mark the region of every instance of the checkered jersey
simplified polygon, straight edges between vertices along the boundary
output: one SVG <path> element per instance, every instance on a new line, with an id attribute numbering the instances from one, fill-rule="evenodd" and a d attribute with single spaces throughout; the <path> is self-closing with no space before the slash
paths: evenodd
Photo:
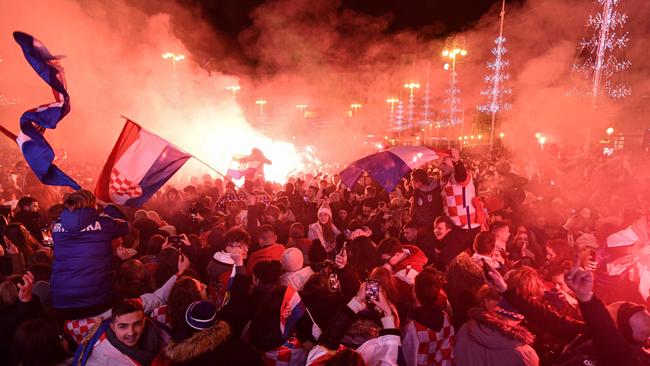
<path id="1" fill-rule="evenodd" d="M 405 356 L 412 359 L 413 361 L 406 364 L 410 364 L 414 361 L 417 366 L 452 366 L 454 357 L 453 351 L 455 340 L 455 332 L 448 315 L 444 313 L 443 327 L 437 332 L 415 321 L 410 321 L 405 328 L 403 332 L 411 334 L 404 334 L 403 338 L 407 337 L 415 343 L 411 342 L 412 347 L 409 347 L 405 338 L 404 347 Z M 406 354 L 412 352 L 409 356 Z"/>
<path id="2" fill-rule="evenodd" d="M 453 176 L 445 183 L 443 184 L 442 191 L 443 205 L 445 213 L 454 225 L 463 228 L 478 228 L 480 224 L 477 220 L 477 211 L 473 201 L 476 195 L 473 181 L 471 174 L 467 173 L 467 179 L 463 182 L 456 182 Z"/>
<path id="3" fill-rule="evenodd" d="M 81 344 L 86 337 L 101 323 L 101 318 L 83 318 L 85 319 L 71 320 L 67 320 L 65 323 L 65 328 L 67 332 L 73 339 L 77 344 Z"/>
<path id="4" fill-rule="evenodd" d="M 264 353 L 263 358 L 266 366 L 295 366 L 304 365 L 307 357 L 307 355 L 301 343 L 297 338 L 293 337 L 287 340 L 282 346 Z"/>

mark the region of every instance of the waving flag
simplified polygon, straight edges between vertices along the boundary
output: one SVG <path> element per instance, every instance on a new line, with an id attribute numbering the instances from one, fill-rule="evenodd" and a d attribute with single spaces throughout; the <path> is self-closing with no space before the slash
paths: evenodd
<path id="1" fill-rule="evenodd" d="M 226 174 L 228 176 L 232 178 L 237 180 L 242 178 L 246 176 L 254 175 L 261 164 L 256 161 L 246 161 L 245 156 L 239 155 L 233 155 L 230 166 Z"/>
<path id="2" fill-rule="evenodd" d="M 448 153 L 440 152 L 425 146 L 400 146 L 387 149 L 355 161 L 349 164 L 340 174 L 342 182 L 348 187 L 353 187 L 365 171 L 382 186 L 387 192 L 391 192 L 397 185 L 402 178 L 413 170 L 422 165 L 449 155 Z"/>
<path id="3" fill-rule="evenodd" d="M 53 163 L 55 156 L 53 149 L 46 140 L 43 135 L 45 128 L 54 129 L 57 125 L 70 111 L 70 101 L 66 86 L 64 71 L 59 62 L 61 56 L 53 56 L 42 43 L 30 35 L 20 32 L 14 32 L 13 35 L 15 40 L 20 46 L 28 62 L 37 73 L 52 89 L 55 101 L 27 111 L 20 117 L 20 132 L 16 139 L 25 159 L 40 181 L 44 184 L 58 186 L 68 186 L 74 189 L 80 189 L 80 186 Z"/>
<path id="4" fill-rule="evenodd" d="M 253 148 L 250 155 L 246 156 L 238 155 L 233 156 L 230 167 L 227 172 L 227 176 L 228 176 L 234 179 L 240 179 L 244 177 L 252 178 L 254 179 L 258 177 L 264 178 L 263 164 L 272 164 L 272 162 L 265 157 L 261 150 Z"/>
<path id="5" fill-rule="evenodd" d="M 140 207 L 181 168 L 186 161 L 192 156 L 165 140 L 144 129 L 133 121 L 127 119 L 119 138 L 99 176 L 95 190 L 95 195 L 104 201 L 134 207 Z"/>
<path id="6" fill-rule="evenodd" d="M 306 308 L 297 291 L 293 287 L 289 285 L 285 292 L 280 310 L 280 329 L 283 339 L 288 339 L 289 333 L 297 322 L 304 314 L 306 312 Z"/>

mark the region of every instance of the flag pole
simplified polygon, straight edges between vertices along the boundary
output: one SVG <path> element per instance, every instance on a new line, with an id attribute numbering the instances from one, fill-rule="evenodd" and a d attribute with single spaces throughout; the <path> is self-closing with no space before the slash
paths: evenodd
<path id="1" fill-rule="evenodd" d="M 17 137 L 14 133 L 10 131 L 6 128 L 4 126 L 0 125 L 0 132 L 2 133 L 9 138 L 16 142 Z"/>

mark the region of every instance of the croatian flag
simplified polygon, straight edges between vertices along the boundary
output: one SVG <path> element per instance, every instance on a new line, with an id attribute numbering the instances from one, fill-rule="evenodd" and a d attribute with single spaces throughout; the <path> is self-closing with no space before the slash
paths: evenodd
<path id="1" fill-rule="evenodd" d="M 192 156 L 165 140 L 144 129 L 133 121 L 127 119 L 124 127 L 110 155 L 99 176 L 95 190 L 95 195 L 101 200 L 131 207 L 140 207 L 181 168 L 186 161 Z"/>
<path id="2" fill-rule="evenodd" d="M 382 186 L 387 192 L 391 192 L 405 175 L 420 166 L 449 155 L 449 153 L 441 152 L 425 146 L 397 146 L 370 155 L 349 164 L 340 174 L 342 181 L 347 187 L 352 188 L 364 173 L 365 171 Z"/>
<path id="3" fill-rule="evenodd" d="M 287 339 L 291 330 L 298 321 L 306 312 L 306 308 L 297 291 L 293 287 L 289 285 L 285 292 L 280 310 L 280 329 L 283 339 Z"/>
<path id="4" fill-rule="evenodd" d="M 20 131 L 16 139 L 25 159 L 39 180 L 44 184 L 58 186 L 67 186 L 76 190 L 81 188 L 77 183 L 54 164 L 55 155 L 53 150 L 43 135 L 45 128 L 54 129 L 57 125 L 70 111 L 70 101 L 66 86 L 64 71 L 59 62 L 62 56 L 53 56 L 42 43 L 30 35 L 20 32 L 14 32 L 13 35 L 15 40 L 20 46 L 27 61 L 37 73 L 52 89 L 55 101 L 27 111 L 20 118 Z"/>
<path id="5" fill-rule="evenodd" d="M 247 161 L 246 156 L 240 155 L 233 155 L 230 166 L 226 174 L 227 176 L 232 178 L 238 180 L 244 177 L 254 175 L 262 163 L 255 161 Z"/>

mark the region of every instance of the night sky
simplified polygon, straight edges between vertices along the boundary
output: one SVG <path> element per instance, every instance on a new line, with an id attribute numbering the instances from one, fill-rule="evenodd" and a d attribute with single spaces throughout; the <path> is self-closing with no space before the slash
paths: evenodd
<path id="1" fill-rule="evenodd" d="M 386 16 L 390 21 L 387 33 L 409 30 L 417 31 L 422 38 L 438 38 L 460 31 L 474 24 L 496 2 L 502 0 L 455 0 L 451 1 L 435 0 L 341 0 L 340 11 L 351 10 L 372 16 Z M 251 26 L 252 22 L 250 15 L 255 8 L 266 2 L 261 0 L 242 0 L 226 1 L 204 0 L 177 0 L 181 5 L 189 7 L 198 7 L 206 21 L 220 34 L 231 42 L 231 50 L 239 54 L 237 38 L 241 32 Z M 521 2 L 525 0 L 507 0 L 508 3 Z M 256 60 L 247 60 L 254 63 Z"/>

